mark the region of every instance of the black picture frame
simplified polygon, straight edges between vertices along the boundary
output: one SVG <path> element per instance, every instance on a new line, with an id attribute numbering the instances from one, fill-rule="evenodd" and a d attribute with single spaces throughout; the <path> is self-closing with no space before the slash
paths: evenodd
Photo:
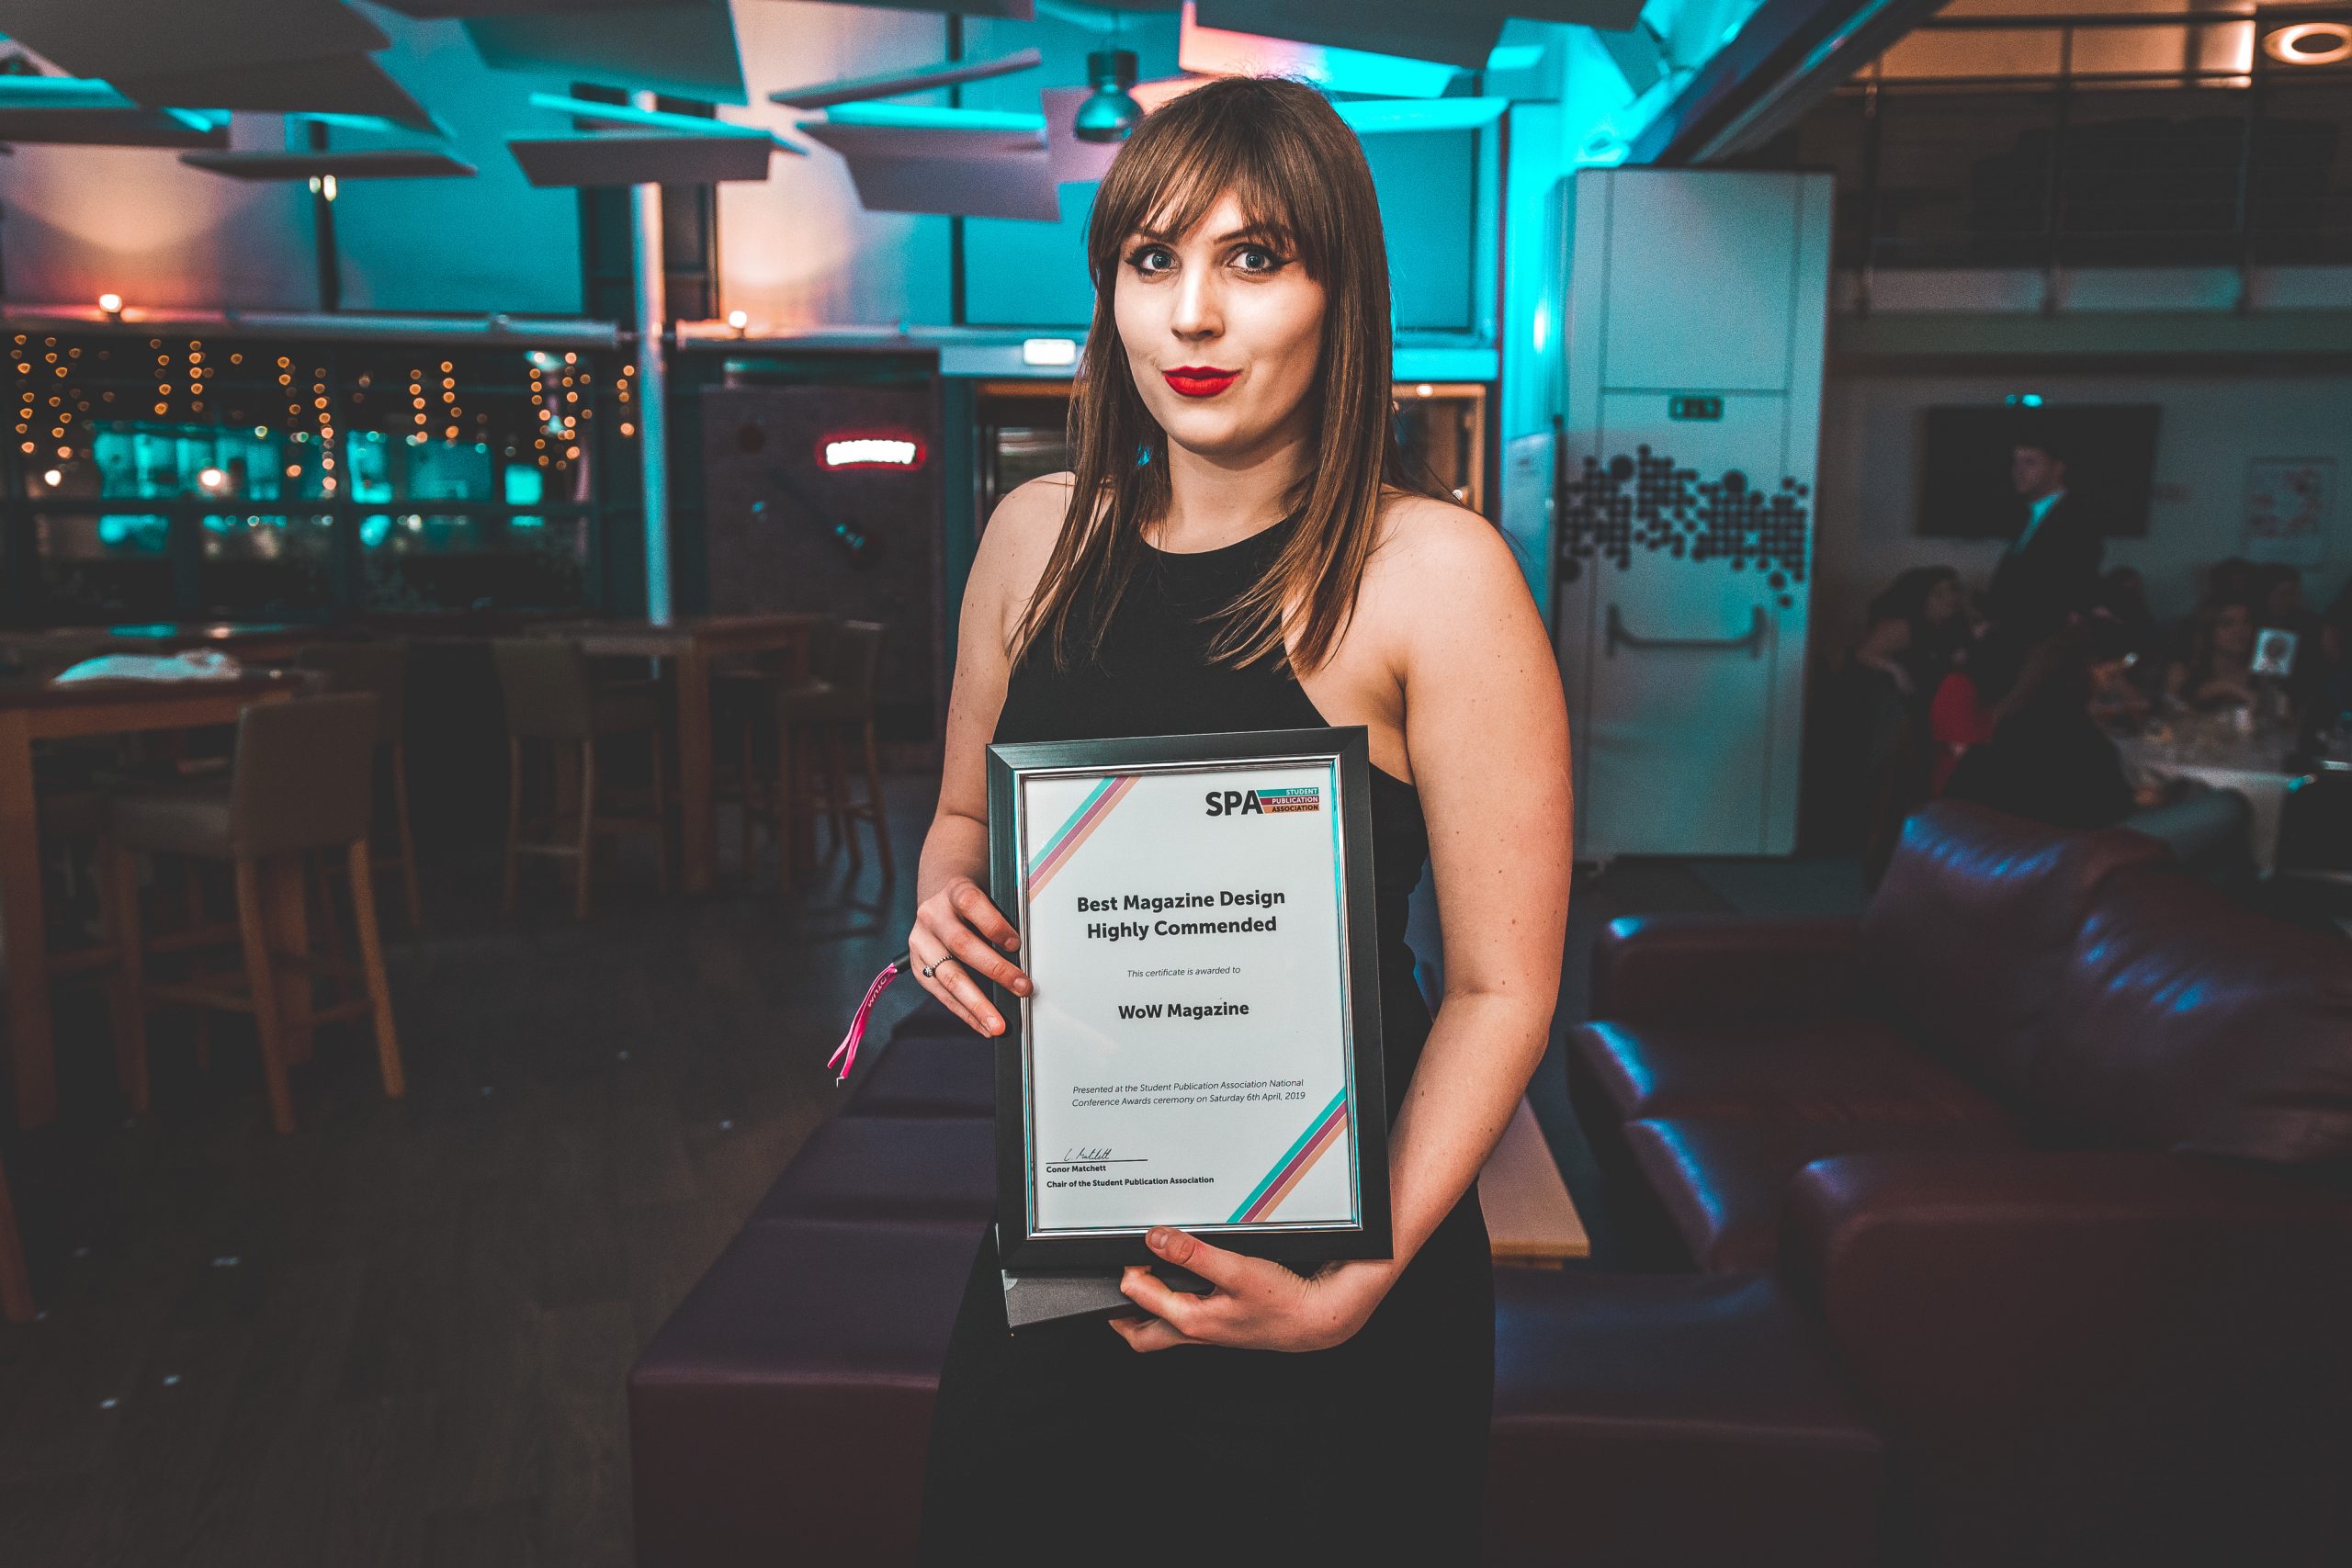
<path id="1" fill-rule="evenodd" d="M 1277 1221 L 1185 1228 L 1222 1247 L 1293 1265 L 1392 1256 L 1380 976 L 1370 813 L 1368 732 L 1361 726 L 1173 735 L 994 745 L 987 751 L 991 897 L 1023 936 L 1018 961 L 1026 971 L 1030 958 L 1018 813 L 1021 780 L 1031 773 L 1055 772 L 1162 772 L 1321 761 L 1333 763 L 1339 832 L 1350 1083 L 1349 1134 L 1353 1144 L 1357 1226 L 1287 1226 Z M 1143 1242 L 1142 1232 L 1078 1236 L 1035 1234 L 1030 1181 L 1029 1000 L 990 987 L 1007 1031 L 996 1042 L 999 1252 L 1006 1272 L 1096 1269 L 1157 1262 Z"/>

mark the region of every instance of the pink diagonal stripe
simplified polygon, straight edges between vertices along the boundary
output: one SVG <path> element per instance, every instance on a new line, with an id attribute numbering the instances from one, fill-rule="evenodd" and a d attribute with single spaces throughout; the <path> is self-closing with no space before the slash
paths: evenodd
<path id="1" fill-rule="evenodd" d="M 1344 1104 L 1337 1108 L 1262 1197 L 1243 1217 L 1246 1224 L 1269 1216 L 1289 1192 L 1336 1140 L 1346 1122 L 1347 1112 Z"/>
<path id="2" fill-rule="evenodd" d="M 1030 879 L 1029 893 L 1033 898 L 1069 859 L 1138 781 L 1140 775 L 1128 775 L 1121 778 L 1069 831 L 1059 845 Z"/>

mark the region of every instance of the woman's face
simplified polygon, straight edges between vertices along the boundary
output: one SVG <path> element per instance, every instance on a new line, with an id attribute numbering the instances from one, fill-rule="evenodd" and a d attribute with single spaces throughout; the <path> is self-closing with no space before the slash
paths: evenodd
<path id="1" fill-rule="evenodd" d="M 2233 659 L 2250 658 L 2254 638 L 2254 618 L 2245 604 L 2232 604 L 2222 607 L 2216 614 L 2213 630 L 2213 641 L 2217 651 Z"/>
<path id="2" fill-rule="evenodd" d="M 1326 289 L 1272 240 L 1252 232 L 1236 199 L 1227 192 L 1190 232 L 1178 236 L 1135 233 L 1124 242 L 1114 296 L 1114 319 L 1137 389 L 1171 444 L 1204 457 L 1244 461 L 1299 429 L 1317 371 Z"/>
<path id="3" fill-rule="evenodd" d="M 1924 601 L 1922 613 L 1927 624 L 1938 626 L 1947 626 L 1954 622 L 1965 609 L 1965 598 L 1958 581 L 1945 578 L 1930 589 Z"/>

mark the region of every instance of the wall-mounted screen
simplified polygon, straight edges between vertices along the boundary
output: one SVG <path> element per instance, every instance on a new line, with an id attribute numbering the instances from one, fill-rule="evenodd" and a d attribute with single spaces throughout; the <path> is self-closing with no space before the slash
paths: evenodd
<path id="1" fill-rule="evenodd" d="M 2065 489 L 2101 520 L 2102 532 L 2110 536 L 2144 536 L 2148 527 L 2160 405 L 2151 404 L 2094 405 L 2024 406 L 1994 405 L 1938 406 L 1927 409 L 1917 532 L 1923 536 L 1968 538 L 2012 538 L 2021 525 L 2028 510 L 2013 484 L 2013 453 L 2018 442 L 2039 438 L 2060 447 L 2066 464 Z"/>

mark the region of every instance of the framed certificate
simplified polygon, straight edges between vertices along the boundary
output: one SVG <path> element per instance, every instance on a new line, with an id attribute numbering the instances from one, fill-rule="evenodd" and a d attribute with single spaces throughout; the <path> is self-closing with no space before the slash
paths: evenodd
<path id="1" fill-rule="evenodd" d="M 992 897 L 1022 935 L 1018 962 L 1035 984 L 1031 997 L 997 996 L 1012 1027 L 998 1042 L 999 1247 L 1007 1271 L 1153 1262 L 1141 1236 L 1154 1224 L 1179 1225 L 1232 1249 L 1295 1263 L 1389 1255 L 1388 1178 L 1365 730 L 1351 727 L 991 746 L 989 773 Z"/>

